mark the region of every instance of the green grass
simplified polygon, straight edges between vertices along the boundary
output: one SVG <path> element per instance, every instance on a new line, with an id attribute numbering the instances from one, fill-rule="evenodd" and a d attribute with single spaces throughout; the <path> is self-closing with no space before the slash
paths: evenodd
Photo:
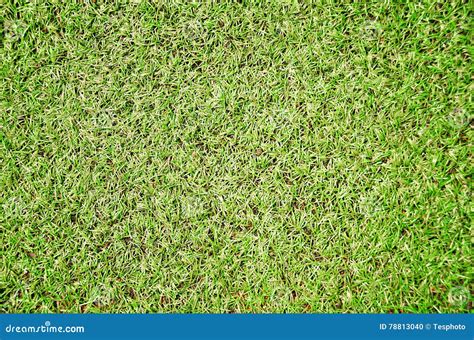
<path id="1" fill-rule="evenodd" d="M 473 46 L 472 3 L 458 1 L 405 4 L 395 2 L 336 5 L 294 1 L 206 3 L 117 3 L 97 1 L 5 1 L 1 2 L 0 227 L 0 312 L 469 312 L 473 300 L 454 304 L 450 291 L 473 290 L 472 233 Z"/>

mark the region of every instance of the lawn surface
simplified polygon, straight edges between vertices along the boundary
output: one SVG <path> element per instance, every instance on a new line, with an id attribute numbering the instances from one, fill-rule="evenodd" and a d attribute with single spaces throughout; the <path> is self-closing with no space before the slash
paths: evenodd
<path id="1" fill-rule="evenodd" d="M 62 1 L 5 1 L 1 2 L 0 89 L 0 312 L 468 312 L 472 281 L 472 152 L 473 128 L 472 4 L 455 1 L 427 1 L 423 4 L 384 3 L 343 5 L 290 1 L 192 4 L 186 1 L 179 4 L 142 2 Z M 452 291 L 468 295 L 460 300 Z"/>

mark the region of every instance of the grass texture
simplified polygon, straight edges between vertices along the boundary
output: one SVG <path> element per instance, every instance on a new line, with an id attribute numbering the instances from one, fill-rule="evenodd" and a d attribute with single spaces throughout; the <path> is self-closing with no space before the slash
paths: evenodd
<path id="1" fill-rule="evenodd" d="M 23 1 L 6 0 L 1 2 L 0 91 L 0 312 L 42 313 L 47 312 L 290 312 L 469 312 L 471 306 L 472 270 L 472 144 L 473 132 L 472 3 L 457 1 L 346 3 L 299 1 L 183 2 Z M 453 290 L 468 292 L 461 304 L 450 294 Z"/>

